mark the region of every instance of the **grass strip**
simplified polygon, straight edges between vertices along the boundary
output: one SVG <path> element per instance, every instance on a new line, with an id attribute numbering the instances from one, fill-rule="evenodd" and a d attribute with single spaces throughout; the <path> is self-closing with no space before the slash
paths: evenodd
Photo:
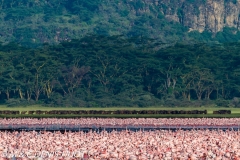
<path id="1" fill-rule="evenodd" d="M 126 114 L 117 115 L 115 114 L 93 114 L 75 115 L 74 114 L 68 115 L 39 115 L 36 114 L 32 115 L 0 115 L 0 118 L 240 118 L 240 114 L 199 114 L 130 114 L 132 115 Z"/>

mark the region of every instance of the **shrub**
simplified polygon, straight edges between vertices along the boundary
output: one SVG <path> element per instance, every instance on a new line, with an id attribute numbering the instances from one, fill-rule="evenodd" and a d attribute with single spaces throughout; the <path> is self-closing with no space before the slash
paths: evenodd
<path id="1" fill-rule="evenodd" d="M 231 104 L 235 107 L 240 107 L 240 103 L 238 102 L 240 102 L 238 97 L 234 97 L 231 101 Z"/>
<path id="2" fill-rule="evenodd" d="M 229 105 L 229 101 L 227 100 L 221 99 L 219 99 L 215 101 L 215 103 L 217 106 L 224 107 L 228 107 Z"/>
<path id="3" fill-rule="evenodd" d="M 18 98 L 20 99 L 10 98 L 12 99 L 6 100 L 5 104 L 6 102 L 7 107 L 10 107 L 23 106 L 33 105 L 37 103 L 33 100 L 28 101 L 27 99 L 22 99 Z"/>

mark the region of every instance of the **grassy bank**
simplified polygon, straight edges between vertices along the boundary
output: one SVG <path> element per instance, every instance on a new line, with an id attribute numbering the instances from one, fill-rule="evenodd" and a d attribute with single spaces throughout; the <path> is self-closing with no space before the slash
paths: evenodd
<path id="1" fill-rule="evenodd" d="M 105 110 L 109 111 L 118 110 L 207 110 L 210 114 L 215 110 L 231 110 L 233 114 L 234 113 L 239 113 L 240 115 L 240 108 L 219 107 L 164 107 L 160 106 L 148 107 L 103 107 L 105 108 L 95 107 L 84 108 L 76 107 L 49 107 L 37 105 L 27 106 L 9 107 L 8 107 L 5 105 L 0 105 L 0 110 L 6 110 L 23 111 L 42 110 L 42 111 L 59 110 Z"/>
<path id="2" fill-rule="evenodd" d="M 29 106 L 9 107 L 2 105 L 0 105 L 0 110 L 4 110 L 25 111 L 31 111 L 40 110 L 44 111 L 57 110 L 106 110 L 110 111 L 117 110 L 207 110 L 208 114 L 130 114 L 132 115 L 126 114 L 117 115 L 111 114 L 96 114 L 74 115 L 75 114 L 67 115 L 35 115 L 37 114 L 29 115 L 0 115 L 1 118 L 22 118 L 26 117 L 33 118 L 55 118 L 53 117 L 60 118 L 70 118 L 91 117 L 114 118 L 132 118 L 130 117 L 139 118 L 229 118 L 240 117 L 240 108 L 215 107 L 147 107 L 143 108 L 137 107 L 118 107 L 100 108 L 94 107 L 96 108 L 90 108 L 68 107 L 48 107 L 37 105 Z M 227 114 L 222 115 L 212 114 L 214 110 L 231 110 L 232 114 L 229 115 Z"/>
<path id="3" fill-rule="evenodd" d="M 143 115 L 137 114 L 131 114 L 133 115 L 125 114 L 117 115 L 111 114 L 113 115 L 101 114 L 88 114 L 84 115 L 0 115 L 0 118 L 85 118 L 89 117 L 94 118 L 240 118 L 240 114 L 223 114 L 225 115 L 209 114 L 204 115 L 198 114 L 160 114 L 141 114 Z"/>

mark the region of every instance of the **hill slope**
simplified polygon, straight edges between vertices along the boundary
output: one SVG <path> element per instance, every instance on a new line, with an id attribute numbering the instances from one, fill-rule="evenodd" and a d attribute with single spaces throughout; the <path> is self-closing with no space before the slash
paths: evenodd
<path id="1" fill-rule="evenodd" d="M 122 34 L 128 36 L 142 35 L 159 39 L 165 42 L 174 42 L 182 40 L 189 42 L 193 40 L 200 41 L 218 41 L 222 42 L 229 41 L 238 41 L 239 34 L 238 30 L 239 26 L 239 6 L 240 4 L 238 0 L 148 0 L 67 0 L 4 0 L 0 2 L 0 25 L 1 29 L 0 34 L 0 41 L 4 42 L 18 42 L 24 45 L 36 45 L 44 43 L 58 43 L 62 41 L 73 39 L 78 39 L 89 33 L 111 35 L 118 35 Z"/>

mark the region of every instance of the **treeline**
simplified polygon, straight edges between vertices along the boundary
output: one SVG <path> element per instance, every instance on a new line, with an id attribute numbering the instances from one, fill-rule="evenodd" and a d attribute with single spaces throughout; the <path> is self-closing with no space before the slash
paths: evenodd
<path id="1" fill-rule="evenodd" d="M 73 40 L 70 42 L 65 42 L 55 46 L 46 44 L 41 48 L 33 49 L 25 48 L 13 43 L 0 46 L 0 83 L 0 99 L 2 103 L 10 106 L 37 103 L 54 106 L 69 106 L 84 107 L 99 106 L 103 107 L 112 106 L 152 106 L 156 105 L 175 106 L 199 106 L 211 104 L 215 104 L 219 106 L 239 106 L 240 86 L 240 81 L 239 77 L 240 71 L 240 57 L 239 53 L 240 49 L 240 43 L 218 44 L 219 45 L 197 44 L 188 45 L 182 44 L 177 44 L 174 46 L 169 46 L 156 40 L 142 37 L 127 39 L 120 36 L 114 36 L 110 37 L 90 35 L 78 40 Z"/>

